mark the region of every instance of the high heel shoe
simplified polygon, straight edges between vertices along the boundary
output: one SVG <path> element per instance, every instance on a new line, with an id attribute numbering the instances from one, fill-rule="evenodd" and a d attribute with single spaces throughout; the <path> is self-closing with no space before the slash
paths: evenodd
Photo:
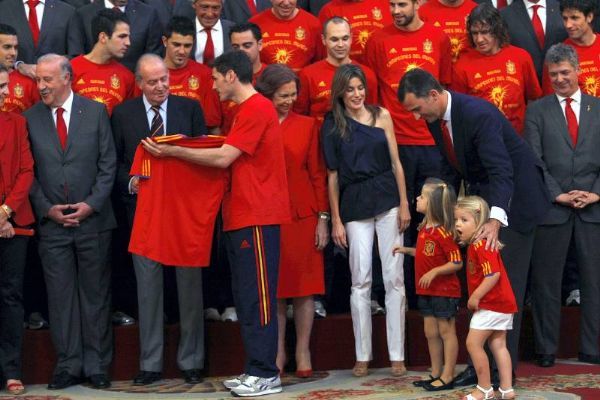
<path id="1" fill-rule="evenodd" d="M 485 397 L 481 400 L 491 400 L 495 398 L 493 386 L 488 389 L 485 389 L 478 385 L 476 385 L 476 389 L 483 393 Z M 463 400 L 478 400 L 476 397 L 471 394 L 466 395 L 468 396 L 463 397 Z"/>

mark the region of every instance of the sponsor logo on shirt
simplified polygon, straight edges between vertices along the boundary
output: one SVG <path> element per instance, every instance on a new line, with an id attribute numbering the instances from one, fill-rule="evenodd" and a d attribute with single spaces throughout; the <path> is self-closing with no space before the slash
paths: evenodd
<path id="1" fill-rule="evenodd" d="M 240 245 L 240 249 L 247 249 L 251 248 L 251 247 L 248 241 L 244 239 L 241 243 Z"/>

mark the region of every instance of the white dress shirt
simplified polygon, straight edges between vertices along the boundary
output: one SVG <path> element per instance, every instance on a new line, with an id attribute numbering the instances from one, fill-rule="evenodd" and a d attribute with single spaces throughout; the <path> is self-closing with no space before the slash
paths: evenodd
<path id="1" fill-rule="evenodd" d="M 533 14 L 533 6 L 538 5 L 541 7 L 537 9 L 537 13 L 541 21 L 544 32 L 546 32 L 547 9 L 546 0 L 539 0 L 537 3 L 526 0 L 524 2 L 528 15 L 531 21 Z"/>
<path id="2" fill-rule="evenodd" d="M 67 130 L 67 135 L 69 130 L 70 118 L 72 114 L 72 107 L 74 96 L 72 90 L 69 95 L 65 101 L 60 107 L 62 107 L 64 111 L 63 112 L 63 117 Z M 53 120 L 56 127 L 57 121 L 57 111 L 59 107 L 53 107 L 51 108 Z"/>
<path id="3" fill-rule="evenodd" d="M 152 121 L 156 113 L 152 110 L 152 106 L 143 94 L 142 98 L 146 113 L 148 124 L 148 129 L 150 129 L 152 125 Z M 168 97 L 159 107 L 159 113 L 161 117 L 163 122 L 163 126 L 165 134 L 167 133 L 167 123 L 168 125 L 167 116 L 167 111 Z"/>
<path id="4" fill-rule="evenodd" d="M 38 26 L 41 32 L 42 26 L 42 22 L 45 5 L 45 0 L 41 0 L 35 8 L 37 17 L 38 25 Z M 24 7 L 25 11 L 26 19 L 29 20 L 29 6 L 27 0 L 23 0 Z"/>
<path id="5" fill-rule="evenodd" d="M 497 8 L 497 4 L 498 4 L 497 0 L 490 0 L 494 8 Z M 510 6 L 512 4 L 513 0 L 507 0 L 507 6 Z"/>
<path id="6" fill-rule="evenodd" d="M 576 92 L 570 97 L 572 100 L 571 107 L 576 117 L 578 123 L 579 123 L 580 117 L 581 102 L 582 94 L 580 89 L 578 88 Z M 566 98 L 556 94 L 558 100 L 566 120 L 566 115 L 565 111 L 566 105 Z"/>
<path id="7" fill-rule="evenodd" d="M 508 226 L 508 219 L 507 214 L 505 210 L 499 207 L 495 206 L 491 206 L 490 211 L 490 218 L 498 220 L 504 227 Z M 452 117 L 451 119 L 452 96 L 450 92 L 445 91 L 448 97 L 447 107 L 443 116 L 443 120 L 446 121 L 446 125 L 448 129 L 451 138 L 453 143 Z"/>
<path id="8" fill-rule="evenodd" d="M 105 7 L 109 9 L 113 9 L 116 6 L 108 0 L 104 0 Z M 117 7 L 123 14 L 124 12 L 125 14 L 125 6 L 121 6 L 123 7 Z"/>
<path id="9" fill-rule="evenodd" d="M 204 50 L 206 45 L 207 35 L 204 29 L 196 17 L 195 21 L 196 29 L 196 49 L 194 57 L 197 62 L 203 63 L 203 58 Z M 213 43 L 214 49 L 214 54 L 215 58 L 223 54 L 224 50 L 223 28 L 220 18 L 215 25 L 211 29 L 211 35 Z"/>

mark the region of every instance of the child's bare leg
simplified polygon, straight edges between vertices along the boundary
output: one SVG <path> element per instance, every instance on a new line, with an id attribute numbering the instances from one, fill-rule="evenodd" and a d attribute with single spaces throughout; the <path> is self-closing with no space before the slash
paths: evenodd
<path id="1" fill-rule="evenodd" d="M 429 352 L 431 363 L 431 377 L 440 377 L 442 372 L 443 358 L 444 351 L 442 342 L 440 335 L 436 318 L 432 316 L 424 316 L 424 331 L 427 339 Z"/>
<path id="2" fill-rule="evenodd" d="M 500 379 L 500 388 L 504 389 L 504 390 L 512 388 L 512 361 L 506 345 L 506 331 L 494 331 L 488 339 L 488 344 L 496 362 Z M 504 398 L 514 398 L 514 393 L 505 396 Z"/>
<path id="3" fill-rule="evenodd" d="M 454 379 L 454 373 L 458 352 L 458 341 L 455 328 L 455 318 L 446 319 L 440 318 L 437 319 L 438 329 L 443 342 L 444 365 L 441 377 L 444 382 L 449 383 Z"/>
<path id="4" fill-rule="evenodd" d="M 488 338 L 493 332 L 489 330 L 484 330 L 470 329 L 468 335 L 466 342 L 466 345 L 478 378 L 478 385 L 485 389 L 491 387 L 489 364 L 488 358 L 483 346 Z M 475 397 L 480 399 L 482 394 L 478 389 L 471 393 Z"/>

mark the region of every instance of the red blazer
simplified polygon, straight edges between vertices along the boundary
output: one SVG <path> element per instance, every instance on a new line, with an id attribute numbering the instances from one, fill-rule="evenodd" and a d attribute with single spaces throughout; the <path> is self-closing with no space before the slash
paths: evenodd
<path id="1" fill-rule="evenodd" d="M 30 149 L 25 117 L 9 112 L 0 112 L 0 196 L 1 204 L 7 204 L 14 212 L 13 220 L 19 227 L 34 223 L 34 218 L 29 198 L 29 191 L 34 178 L 33 160 Z"/>
<path id="2" fill-rule="evenodd" d="M 314 118 L 300 115 L 290 111 L 287 118 L 281 124 L 283 133 L 287 176 L 291 207 L 291 214 L 293 218 L 300 218 L 315 215 L 319 211 L 329 211 L 326 181 L 326 169 L 319 143 L 318 124 Z"/>

